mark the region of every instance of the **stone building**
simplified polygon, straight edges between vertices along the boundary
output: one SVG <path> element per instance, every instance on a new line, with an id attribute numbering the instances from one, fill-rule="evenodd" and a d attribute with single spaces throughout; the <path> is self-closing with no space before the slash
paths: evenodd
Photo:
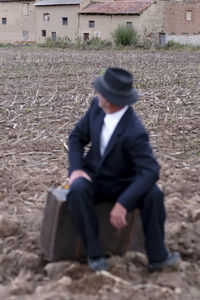
<path id="1" fill-rule="evenodd" d="M 34 5 L 36 1 L 32 0 L 23 1 L 17 0 L 0 0 L 0 42 L 4 43 L 29 42 L 36 42 L 36 28 L 35 24 L 36 10 Z"/>
<path id="2" fill-rule="evenodd" d="M 54 39 L 68 37 L 74 42 L 78 37 L 83 40 L 87 40 L 93 37 L 98 37 L 104 40 L 112 40 L 112 34 L 119 24 L 123 24 L 129 27 L 133 26 L 139 34 L 141 42 L 148 41 L 155 43 L 159 43 L 163 45 L 170 40 L 177 41 L 181 43 L 188 44 L 200 45 L 200 0 L 26 0 L 0 0 L 0 42 L 7 43 L 37 42 L 42 43 L 48 37 Z"/>
<path id="3" fill-rule="evenodd" d="M 153 42 L 159 42 L 159 34 L 164 32 L 164 21 L 163 17 L 164 9 L 164 2 L 162 1 L 157 2 L 153 0 L 148 0 L 140 1 L 134 0 L 130 1 L 122 0 L 117 0 L 111 1 L 92 2 L 86 7 L 79 11 L 80 19 L 80 24 L 79 35 L 84 39 L 88 39 L 95 36 L 99 37 L 104 40 L 112 40 L 112 34 L 118 25 L 124 25 L 128 27 L 134 27 L 139 35 L 141 42 L 147 39 Z"/>
<path id="4" fill-rule="evenodd" d="M 36 16 L 36 24 L 37 42 L 44 42 L 45 37 L 51 37 L 54 41 L 58 37 L 63 38 L 67 36 L 74 41 L 78 36 L 78 27 L 79 25 L 78 20 L 79 16 L 78 13 L 80 2 L 82 0 L 41 0 L 35 4 Z"/>

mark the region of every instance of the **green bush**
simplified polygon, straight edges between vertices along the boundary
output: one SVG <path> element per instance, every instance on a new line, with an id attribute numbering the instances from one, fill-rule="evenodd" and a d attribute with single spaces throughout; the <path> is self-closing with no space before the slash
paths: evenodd
<path id="1" fill-rule="evenodd" d="M 44 43 L 38 45 L 41 47 L 51 47 L 49 48 L 53 47 L 64 48 L 68 48 L 70 47 L 72 43 L 69 37 L 68 38 L 67 36 L 62 38 L 60 37 L 56 38 L 56 40 L 52 40 L 52 38 L 50 37 L 46 38 L 44 42 Z"/>
<path id="2" fill-rule="evenodd" d="M 76 49 L 81 49 L 82 47 L 82 41 L 80 37 L 76 38 L 74 45 L 73 43 L 73 48 Z"/>
<path id="3" fill-rule="evenodd" d="M 111 47 L 112 47 L 112 42 L 100 39 L 101 38 L 96 37 L 92 37 L 91 39 L 87 41 L 83 41 L 79 38 L 77 38 L 75 42 L 72 46 L 75 49 L 79 49 L 83 50 L 85 49 L 94 50 L 100 50 L 107 49 Z"/>
<path id="4" fill-rule="evenodd" d="M 101 40 L 101 39 L 97 37 L 93 37 L 93 38 L 86 42 L 87 46 L 89 46 L 90 49 L 99 50 L 100 50 L 111 47 L 112 45 L 113 44 L 109 41 Z"/>
<path id="5" fill-rule="evenodd" d="M 114 32 L 112 36 L 113 36 L 113 39 L 116 45 L 119 46 L 121 45 L 128 46 L 132 45 L 135 46 L 138 44 L 138 36 L 136 30 L 132 27 L 128 27 L 124 25 L 119 25 L 115 31 Z"/>
<path id="6" fill-rule="evenodd" d="M 2 48 L 3 47 L 10 47 L 14 46 L 10 43 L 0 43 L 0 47 Z"/>
<path id="7" fill-rule="evenodd" d="M 56 48 L 56 47 L 61 48 L 81 49 L 87 49 L 102 50 L 106 48 L 110 48 L 112 46 L 112 42 L 108 41 L 101 40 L 100 38 L 94 37 L 91 39 L 87 41 L 83 41 L 79 38 L 76 39 L 74 43 L 67 37 L 63 38 L 58 37 L 56 40 L 53 40 L 49 37 L 45 39 L 44 43 L 40 44 L 38 44 L 39 47 Z"/>

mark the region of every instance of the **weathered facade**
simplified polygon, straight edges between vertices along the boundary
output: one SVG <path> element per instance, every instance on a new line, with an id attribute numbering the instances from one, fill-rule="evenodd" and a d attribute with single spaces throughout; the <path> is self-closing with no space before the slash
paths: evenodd
<path id="1" fill-rule="evenodd" d="M 40 43 L 44 42 L 47 37 L 54 39 L 68 37 L 73 41 L 80 37 L 83 40 L 87 40 L 93 37 L 98 37 L 104 40 L 112 40 L 112 34 L 118 25 L 133 26 L 139 34 L 141 42 L 148 40 L 154 43 L 159 43 L 163 45 L 170 40 L 177 41 L 184 44 L 200 45 L 200 0 L 98 0 L 98 3 L 93 0 L 30 0 L 26 1 L 22 0 L 0 0 L 0 42 L 6 43 L 27 42 L 36 42 Z"/>
<path id="2" fill-rule="evenodd" d="M 187 0 L 171 1 L 165 1 L 165 9 L 164 13 L 165 21 L 166 43 L 170 40 L 184 44 L 191 44 L 200 46 L 200 0 Z"/>
<path id="3" fill-rule="evenodd" d="M 35 23 L 36 11 L 34 5 L 35 1 L 30 0 L 26 1 L 12 0 L 0 0 L 0 42 L 6 43 L 27 42 L 36 42 L 36 28 Z"/>
<path id="4" fill-rule="evenodd" d="M 50 37 L 53 39 L 60 38 L 68 37 L 74 41 L 78 36 L 78 12 L 79 8 L 80 0 L 44 0 L 38 2 L 35 4 L 36 8 L 36 24 L 37 42 L 41 43 L 44 42 L 45 38 Z"/>
<path id="5" fill-rule="evenodd" d="M 159 34 L 164 31 L 164 21 L 163 17 L 164 9 L 164 1 L 157 2 L 149 0 L 137 2 L 135 1 L 122 1 L 104 2 L 92 3 L 87 7 L 83 9 L 79 12 L 80 16 L 80 23 L 79 36 L 84 39 L 91 38 L 97 36 L 104 40 L 112 40 L 112 33 L 114 32 L 118 25 L 123 25 L 127 26 L 134 27 L 138 33 L 142 42 L 146 39 L 149 39 L 155 42 L 159 42 Z"/>

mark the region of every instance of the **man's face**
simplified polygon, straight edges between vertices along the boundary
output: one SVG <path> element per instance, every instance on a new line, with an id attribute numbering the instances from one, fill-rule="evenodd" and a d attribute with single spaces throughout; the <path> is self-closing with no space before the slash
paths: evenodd
<path id="1" fill-rule="evenodd" d="M 107 112 L 108 107 L 109 109 L 110 103 L 99 93 L 97 93 L 98 100 L 99 106 L 100 107 L 101 107 L 104 112 Z"/>

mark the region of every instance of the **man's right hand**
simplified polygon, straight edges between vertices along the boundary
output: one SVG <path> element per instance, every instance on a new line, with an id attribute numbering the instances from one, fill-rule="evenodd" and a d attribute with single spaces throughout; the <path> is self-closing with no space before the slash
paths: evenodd
<path id="1" fill-rule="evenodd" d="M 76 170 L 72 172 L 70 177 L 69 180 L 69 187 L 73 182 L 73 181 L 81 177 L 85 178 L 86 179 L 91 182 L 92 180 L 91 178 L 85 171 L 81 170 Z"/>

